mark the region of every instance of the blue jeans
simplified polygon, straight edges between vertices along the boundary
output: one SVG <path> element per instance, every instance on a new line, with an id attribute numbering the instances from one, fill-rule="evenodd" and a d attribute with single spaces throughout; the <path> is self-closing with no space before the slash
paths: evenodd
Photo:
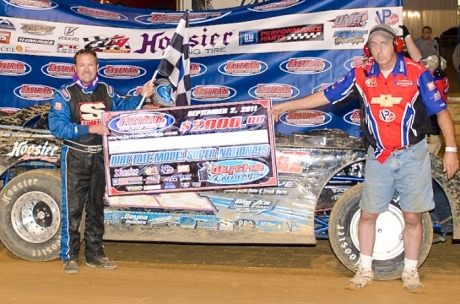
<path id="1" fill-rule="evenodd" d="M 406 149 L 393 151 L 390 157 L 382 164 L 375 158 L 373 148 L 369 146 L 365 169 L 364 187 L 362 199 L 360 203 L 361 210 L 370 213 L 381 213 L 387 211 L 393 198 L 394 191 L 397 190 L 400 196 L 399 204 L 403 211 L 414 213 L 419 213 L 428 211 L 434 208 L 434 204 L 432 187 L 431 166 L 426 139 Z"/>

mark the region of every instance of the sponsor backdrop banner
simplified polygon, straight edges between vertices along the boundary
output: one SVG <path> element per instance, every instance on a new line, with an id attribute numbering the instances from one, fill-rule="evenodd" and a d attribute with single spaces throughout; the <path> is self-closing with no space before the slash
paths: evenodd
<path id="1" fill-rule="evenodd" d="M 385 23 L 397 30 L 402 21 L 402 0 L 351 0 L 346 2 L 338 0 L 287 0 L 265 2 L 248 6 L 223 9 L 190 12 L 190 48 L 192 87 L 192 105 L 270 99 L 274 104 L 306 95 L 323 89 L 338 79 L 353 67 L 362 63 L 363 46 L 373 25 Z M 73 74 L 73 54 L 83 47 L 91 48 L 99 54 L 99 78 L 113 85 L 120 95 L 138 94 L 140 86 L 152 77 L 183 13 L 179 12 L 143 10 L 71 0 L 1 0 L 0 5 L 0 88 L 2 93 L 0 108 L 9 112 L 36 104 L 48 103 L 62 84 L 70 81 Z M 287 134 L 321 128 L 339 128 L 347 131 L 353 136 L 360 137 L 358 103 L 341 108 L 329 106 L 311 111 L 295 111 L 284 114 L 275 126 L 277 132 Z"/>
<path id="2" fill-rule="evenodd" d="M 274 145 L 273 126 L 270 113 L 270 100 L 254 100 L 248 102 L 216 104 L 201 106 L 194 106 L 125 112 L 111 112 L 103 113 L 103 122 L 110 131 L 110 135 L 104 137 L 106 175 L 109 195 L 141 194 L 176 191 L 204 190 L 221 188 L 273 186 L 277 185 Z"/>

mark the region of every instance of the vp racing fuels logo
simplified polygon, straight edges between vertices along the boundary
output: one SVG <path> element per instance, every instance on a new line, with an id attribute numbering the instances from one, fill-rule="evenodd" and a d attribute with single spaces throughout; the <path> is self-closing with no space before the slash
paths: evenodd
<path id="1" fill-rule="evenodd" d="M 197 174 L 202 182 L 208 182 L 223 185 L 238 185 L 256 181 L 265 177 L 269 172 L 269 167 L 263 163 L 257 161 L 247 160 L 224 160 L 226 161 L 210 162 L 204 163 L 202 168 L 198 172 Z"/>
<path id="2" fill-rule="evenodd" d="M 300 57 L 298 58 L 290 58 L 280 64 L 280 69 L 286 73 L 297 74 L 317 74 L 325 72 L 331 68 L 332 66 L 331 62 L 322 58 L 316 57 Z"/>
<path id="3" fill-rule="evenodd" d="M 265 4 L 264 4 L 250 8 L 247 9 L 256 12 L 262 12 L 275 11 L 289 8 L 295 6 L 304 2 L 306 0 L 283 0 L 285 1 L 280 1 L 275 3 Z"/>
<path id="4" fill-rule="evenodd" d="M 283 114 L 279 118 L 282 123 L 288 125 L 296 127 L 315 127 L 325 125 L 332 121 L 332 116 L 325 112 L 314 110 L 301 110 L 299 111 L 290 111 Z"/>
<path id="5" fill-rule="evenodd" d="M 47 86 L 43 85 L 31 84 L 23 84 L 23 85 L 16 87 L 13 91 L 14 95 L 15 95 L 20 98 L 34 101 L 41 100 L 47 100 L 52 99 L 56 90 L 57 89 Z"/>
<path id="6" fill-rule="evenodd" d="M 299 95 L 299 89 L 291 85 L 287 84 L 280 84 L 275 83 L 271 84 L 259 84 L 256 86 L 249 89 L 248 94 L 252 97 L 258 99 L 286 100 L 293 98 Z"/>
<path id="7" fill-rule="evenodd" d="M 137 78 L 142 76 L 146 74 L 146 70 L 140 67 L 135 66 L 119 65 L 108 65 L 100 68 L 98 72 L 101 76 L 103 76 L 107 78 L 120 79 L 128 79 Z"/>
<path id="8" fill-rule="evenodd" d="M 261 61 L 255 60 L 231 60 L 222 64 L 218 67 L 218 71 L 222 74 L 232 76 L 248 76 L 257 75 L 265 72 L 268 68 L 267 64 Z"/>
<path id="9" fill-rule="evenodd" d="M 75 69 L 73 64 L 57 62 L 51 62 L 41 67 L 43 68 L 41 68 L 42 73 L 50 77 L 56 78 L 67 79 L 71 79 L 75 73 Z"/>
<path id="10" fill-rule="evenodd" d="M 123 114 L 118 117 L 114 119 L 109 121 L 108 128 L 113 131 L 123 133 L 146 133 L 154 131 L 160 131 L 167 128 L 171 126 L 175 123 L 174 117 L 168 114 L 159 112 L 146 112 L 148 113 L 134 114 Z"/>
<path id="11" fill-rule="evenodd" d="M 22 9 L 37 10 L 44 10 L 53 9 L 59 6 L 55 3 L 49 0 L 2 0 L 6 3 L 12 6 L 14 6 Z"/>
<path id="12" fill-rule="evenodd" d="M 129 19 L 125 16 L 121 14 L 114 12 L 103 10 L 81 6 L 74 6 L 70 8 L 73 12 L 83 15 L 91 17 L 97 19 L 113 20 L 118 21 L 125 21 Z"/>
<path id="13" fill-rule="evenodd" d="M 24 62 L 15 60 L 0 60 L 0 75 L 9 76 L 22 76 L 27 74 L 31 72 L 31 70 L 32 70 L 30 65 Z"/>
<path id="14" fill-rule="evenodd" d="M 391 11 L 390 9 L 382 9 L 381 11 L 377 11 L 376 13 L 375 22 L 378 24 L 382 24 L 395 25 L 397 24 L 399 20 L 399 16 Z"/>
<path id="15" fill-rule="evenodd" d="M 230 87 L 217 85 L 198 85 L 192 89 L 191 95 L 193 100 L 202 101 L 220 101 L 230 99 L 236 95 L 236 90 Z"/>

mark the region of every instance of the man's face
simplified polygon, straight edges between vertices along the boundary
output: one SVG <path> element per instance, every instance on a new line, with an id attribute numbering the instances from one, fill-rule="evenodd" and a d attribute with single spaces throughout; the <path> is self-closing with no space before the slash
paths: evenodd
<path id="1" fill-rule="evenodd" d="M 89 85 L 95 78 L 97 74 L 97 70 L 98 66 L 96 62 L 96 59 L 93 55 L 89 54 L 82 54 L 77 56 L 76 61 L 75 70 L 77 74 L 78 77 L 85 86 Z"/>
<path id="2" fill-rule="evenodd" d="M 427 39 L 431 38 L 431 30 L 427 29 L 423 29 L 422 31 L 422 35 L 423 39 Z"/>
<path id="3" fill-rule="evenodd" d="M 392 61 L 395 57 L 395 52 L 392 39 L 391 41 L 380 36 L 374 36 L 369 42 L 369 48 L 371 53 L 375 60 L 379 65 L 379 66 L 384 67 Z"/>

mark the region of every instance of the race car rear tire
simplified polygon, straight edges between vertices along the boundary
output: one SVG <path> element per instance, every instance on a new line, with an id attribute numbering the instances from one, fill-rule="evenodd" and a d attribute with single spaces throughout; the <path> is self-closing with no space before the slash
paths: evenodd
<path id="1" fill-rule="evenodd" d="M 360 215 L 359 202 L 361 198 L 364 184 L 362 183 L 352 187 L 339 197 L 331 212 L 329 223 L 329 241 L 332 249 L 336 256 L 342 264 L 350 270 L 356 272 L 359 260 L 359 245 L 357 233 L 358 229 L 358 222 Z M 376 226 L 376 238 L 373 255 L 373 267 L 376 280 L 388 280 L 400 278 L 403 269 L 404 253 L 402 235 L 404 224 L 402 212 L 397 203 L 397 192 L 392 201 L 388 211 L 379 215 Z M 423 237 L 419 259 L 419 266 L 426 260 L 431 248 L 433 236 L 433 230 L 431 218 L 428 212 L 422 214 Z"/>
<path id="2" fill-rule="evenodd" d="M 6 248 L 19 257 L 27 260 L 36 261 L 45 261 L 57 259 L 60 248 L 61 204 L 61 188 L 60 171 L 56 170 L 42 169 L 25 171 L 7 183 L 0 193 L 0 238 Z"/>

